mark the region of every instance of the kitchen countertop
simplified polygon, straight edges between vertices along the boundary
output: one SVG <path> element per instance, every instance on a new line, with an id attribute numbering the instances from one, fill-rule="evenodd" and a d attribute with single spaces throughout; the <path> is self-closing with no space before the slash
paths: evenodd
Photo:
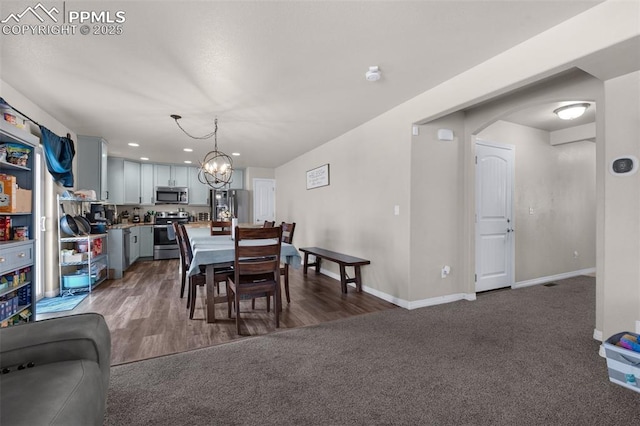
<path id="1" fill-rule="evenodd" d="M 137 226 L 150 226 L 154 225 L 154 223 L 146 222 L 148 223 L 141 222 L 139 223 L 118 224 L 108 226 L 107 230 L 108 229 L 124 229 L 131 228 Z"/>
<path id="2" fill-rule="evenodd" d="M 138 226 L 151 226 L 155 225 L 155 222 L 142 222 L 138 223 L 118 224 L 109 226 L 108 229 L 124 229 L 133 227 Z M 200 222 L 189 222 L 184 225 L 194 227 L 210 227 L 210 221 L 202 221 Z"/>

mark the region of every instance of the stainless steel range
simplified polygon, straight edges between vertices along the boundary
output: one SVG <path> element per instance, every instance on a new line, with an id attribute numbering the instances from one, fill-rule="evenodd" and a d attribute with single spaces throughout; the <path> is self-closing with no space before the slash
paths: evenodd
<path id="1" fill-rule="evenodd" d="M 158 212 L 156 215 L 156 219 L 154 227 L 154 260 L 167 259 L 175 259 L 180 257 L 179 247 L 176 238 L 170 239 L 169 236 L 169 230 L 174 222 L 183 223 L 188 223 L 188 212 Z M 170 235 L 174 235 L 172 231 Z"/>

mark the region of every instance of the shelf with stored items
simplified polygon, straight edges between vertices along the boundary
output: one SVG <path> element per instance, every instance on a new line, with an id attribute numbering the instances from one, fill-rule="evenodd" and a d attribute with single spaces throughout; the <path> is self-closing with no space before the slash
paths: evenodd
<path id="1" fill-rule="evenodd" d="M 65 212 L 83 210 L 87 207 L 84 203 L 96 202 L 94 200 L 78 199 L 58 196 L 59 212 L 58 228 L 59 256 L 59 269 L 60 291 L 61 295 L 69 295 L 78 292 L 90 292 L 98 285 L 108 278 L 108 244 L 107 233 L 91 233 L 92 226 L 87 227 L 88 221 L 81 215 L 73 217 Z"/>
<path id="2" fill-rule="evenodd" d="M 32 209 L 35 181 L 33 168 L 34 162 L 34 152 L 39 143 L 39 138 L 5 121 L 0 118 L 0 326 L 4 327 L 15 324 L 35 320 L 35 301 L 36 295 L 35 280 L 35 259 L 33 233 L 35 221 Z"/>

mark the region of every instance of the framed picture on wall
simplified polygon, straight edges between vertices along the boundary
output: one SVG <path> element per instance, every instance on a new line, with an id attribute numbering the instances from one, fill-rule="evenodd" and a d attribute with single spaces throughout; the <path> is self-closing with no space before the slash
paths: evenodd
<path id="1" fill-rule="evenodd" d="M 306 172 L 306 186 L 307 190 L 330 185 L 329 174 L 329 164 L 326 164 L 310 170 Z"/>

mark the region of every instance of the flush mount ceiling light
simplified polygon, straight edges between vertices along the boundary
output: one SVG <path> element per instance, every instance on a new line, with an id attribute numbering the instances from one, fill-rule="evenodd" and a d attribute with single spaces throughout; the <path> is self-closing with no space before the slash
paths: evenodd
<path id="1" fill-rule="evenodd" d="M 586 109 L 591 105 L 588 103 L 578 103 L 574 104 L 568 105 L 555 109 L 553 112 L 561 119 L 566 120 L 572 120 L 581 116 L 585 113 Z"/>
<path id="2" fill-rule="evenodd" d="M 178 120 L 182 118 L 181 116 L 174 114 L 170 116 L 173 118 L 180 129 L 188 136 L 194 139 L 208 139 L 214 136 L 214 150 L 207 153 L 200 165 L 198 176 L 199 181 L 214 189 L 219 189 L 230 183 L 233 171 L 231 157 L 223 152 L 218 150 L 217 143 L 218 120 L 216 116 L 214 123 L 214 130 L 210 133 L 206 135 L 198 137 L 190 134 L 179 124 Z"/>
<path id="3" fill-rule="evenodd" d="M 367 81 L 373 82 L 378 81 L 381 77 L 381 73 L 378 66 L 370 66 L 368 71 L 366 72 L 365 76 Z"/>

